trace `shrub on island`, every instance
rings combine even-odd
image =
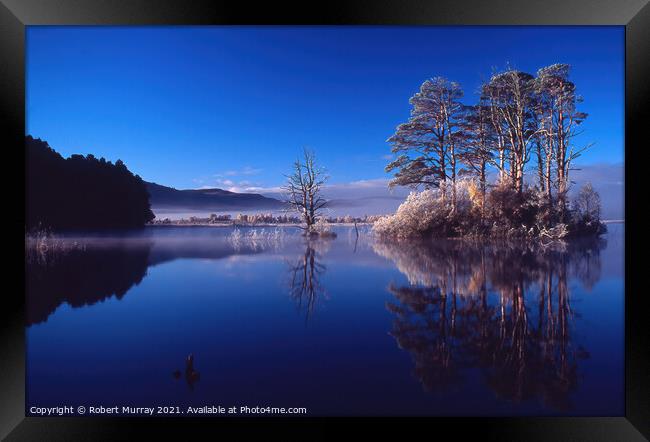
[[[545,194],[532,187],[526,187],[519,192],[508,185],[497,183],[483,194],[474,179],[457,180],[455,187],[450,185],[411,193],[393,215],[384,216],[375,222],[372,230],[380,236],[401,239],[420,237],[481,237],[521,239],[534,238],[557,240],[580,235],[600,235],[606,231],[606,227],[600,220],[600,199],[589,183],[582,189],[568,210],[562,210],[562,206],[549,201]]]

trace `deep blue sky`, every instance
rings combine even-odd
[[[409,98],[427,78],[440,75],[461,83],[466,93],[465,102],[473,102],[479,83],[505,64],[533,73],[542,66],[559,62],[573,65],[572,77],[585,100],[581,108],[590,114],[578,143],[596,143],[592,150],[581,158],[579,164],[623,163],[624,79],[624,27],[346,27],[28,27],[27,32],[27,133],[46,140],[61,154],[90,153],[112,160],[122,159],[131,170],[148,180],[180,188],[211,186],[244,188],[277,186],[304,145],[312,148],[331,174],[331,182],[339,183],[388,177],[383,171],[390,148],[385,142],[396,126],[409,117]]]

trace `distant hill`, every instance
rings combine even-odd
[[[279,200],[252,193],[236,193],[217,188],[201,189],[180,190],[150,182],[145,182],[150,196],[150,203],[154,211],[164,209],[178,209],[204,211],[209,211],[271,209],[280,209],[284,207],[284,203]]]

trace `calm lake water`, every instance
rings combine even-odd
[[[337,239],[308,242],[294,229],[242,229],[235,236],[230,228],[192,227],[152,227],[139,232],[64,238],[67,252],[30,257],[27,269],[27,406],[36,406],[225,406],[307,407],[308,415],[624,415],[624,333],[623,224],[614,224],[600,241],[579,241],[547,248],[445,241],[425,243],[377,242],[363,230],[357,241],[353,228],[337,228]],[[194,361],[189,368],[186,360],[191,353]]]

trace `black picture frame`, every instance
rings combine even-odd
[[[519,1],[502,0],[386,1],[354,1],[293,4],[162,0],[0,0],[0,93],[3,151],[10,154],[5,163],[5,192],[15,198],[11,212],[11,251],[16,253],[9,274],[17,283],[13,289],[5,288],[2,304],[2,369],[0,377],[0,436],[9,440],[85,440],[151,438],[151,431],[176,432],[186,441],[197,430],[214,432],[251,429],[253,422],[275,430],[278,424],[294,423],[309,436],[330,428],[331,419],[302,418],[297,421],[283,418],[251,419],[89,418],[25,417],[25,351],[24,288],[24,201],[20,178],[24,177],[25,93],[25,25],[221,25],[225,24],[432,25],[625,25],[626,45],[625,145],[626,181],[625,191],[626,353],[626,399],[625,416],[615,417],[440,418],[396,419],[359,419],[366,429],[394,427],[402,434],[413,427],[439,435],[442,430],[462,439],[468,436],[499,440],[583,440],[626,441],[647,440],[650,436],[650,345],[646,328],[644,298],[639,271],[644,249],[640,241],[640,208],[647,199],[644,193],[642,159],[650,98],[650,5],[647,0],[553,0]]]

